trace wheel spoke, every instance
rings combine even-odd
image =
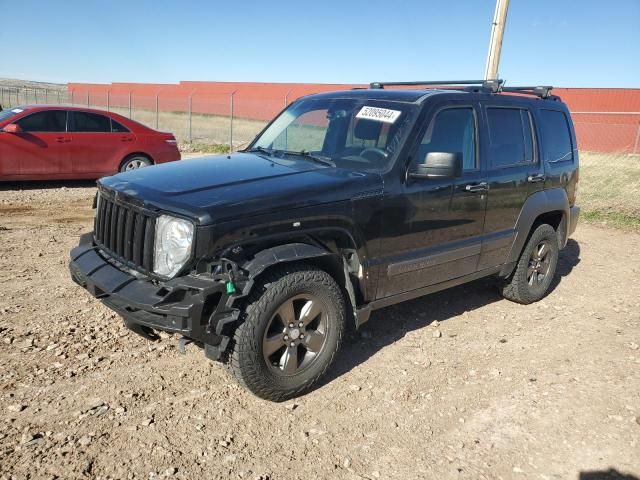
[[[535,266],[530,264],[527,270],[527,279],[530,279],[531,277],[535,272]]]
[[[545,255],[546,255],[546,243],[542,243],[539,247],[537,254],[539,260],[540,259]]]
[[[295,373],[298,367],[298,345],[291,347],[287,347],[281,358],[280,364],[282,369],[285,374],[291,374]]]
[[[325,338],[325,334],[315,330],[307,330],[306,335],[304,341],[304,345],[308,351],[316,353],[320,351],[324,342]]]
[[[294,310],[293,301],[289,300],[282,304],[277,313],[285,326],[295,322],[295,314]]]
[[[265,339],[263,343],[263,349],[265,356],[269,357],[282,348],[285,344],[282,333],[277,334],[272,336]]]
[[[322,309],[318,302],[312,300],[308,300],[302,308],[300,317],[300,321],[306,326],[310,323],[322,313]]]

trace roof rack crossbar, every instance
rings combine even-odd
[[[439,81],[416,81],[394,82],[371,82],[369,88],[374,89],[382,89],[386,86],[447,86],[470,85],[478,85],[488,89],[494,92],[498,92],[504,81],[500,79],[493,80],[461,80]]]
[[[519,87],[502,87],[499,91],[505,92],[520,93],[527,94],[531,94],[545,99],[551,96],[550,92],[553,88],[553,86],[523,86]]]

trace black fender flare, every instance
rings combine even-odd
[[[248,281],[243,291],[243,296],[247,296],[253,287],[256,278],[267,269],[272,266],[288,262],[313,259],[324,258],[335,260],[336,269],[328,273],[342,278],[334,278],[346,293],[345,301],[351,306],[351,310],[355,316],[356,304],[356,298],[353,286],[350,279],[346,259],[339,254],[315,245],[304,243],[288,243],[265,249],[259,252],[248,262],[239,266],[245,271],[248,276]]]
[[[273,247],[260,251],[248,262],[240,267],[247,272],[250,278],[254,278],[271,266],[285,262],[295,261],[320,257],[335,254],[318,246],[304,243],[290,243]]]
[[[515,226],[515,230],[516,236],[513,243],[505,265],[500,273],[501,276],[508,276],[518,260],[528,238],[532,227],[535,221],[539,216],[549,212],[560,211],[563,213],[561,221],[558,229],[560,236],[559,240],[561,249],[566,245],[567,237],[567,220],[569,217],[570,206],[566,192],[563,188],[554,188],[536,192],[528,197],[523,206]]]

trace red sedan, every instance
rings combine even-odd
[[[57,106],[23,106],[0,111],[0,180],[92,179],[154,164],[180,160],[180,155],[174,135],[157,131],[115,113],[85,108]]]

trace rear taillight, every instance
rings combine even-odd
[[[168,144],[173,145],[177,145],[177,143],[176,139],[165,139],[165,142]]]

